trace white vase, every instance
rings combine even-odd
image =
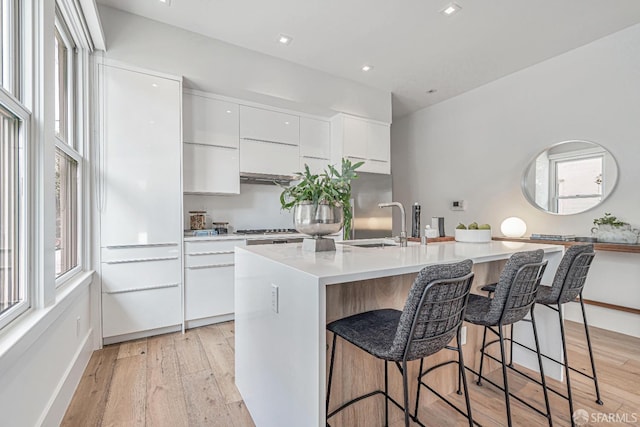
[[[614,226],[607,224],[602,224],[591,228],[592,236],[596,238],[598,242],[623,243],[630,244],[634,244],[638,243],[640,230],[634,229],[628,224],[621,226]]]

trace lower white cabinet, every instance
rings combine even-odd
[[[179,284],[174,284],[152,289],[133,289],[122,292],[103,292],[102,299],[103,327],[103,336],[106,344],[123,340],[115,337],[124,335],[174,326],[181,324],[181,312],[180,308],[181,288]]]
[[[101,248],[102,312],[102,323],[104,343],[107,344],[152,334],[154,330],[166,328],[179,329],[182,323],[181,296],[182,288],[180,245],[177,243],[128,245]]]
[[[233,316],[234,306],[234,247],[239,246],[245,246],[246,240],[232,240],[206,241],[195,241],[185,242],[185,287],[184,291],[185,313],[185,321],[189,327],[229,320],[229,316]]]
[[[239,168],[239,150],[234,148],[188,143],[183,143],[183,192],[189,193],[240,194]]]

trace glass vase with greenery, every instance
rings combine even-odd
[[[295,173],[299,178],[298,184],[284,188],[280,196],[281,207],[289,211],[302,202],[312,202],[316,208],[319,203],[324,203],[336,206],[342,206],[344,217],[343,235],[346,240],[350,236],[352,215],[351,202],[351,180],[358,178],[355,170],[365,163],[359,162],[352,164],[350,160],[343,157],[340,171],[330,164],[321,174],[313,174],[306,163],[304,172]]]

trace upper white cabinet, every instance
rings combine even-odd
[[[181,86],[179,81],[116,67],[104,65],[101,69],[102,87],[102,140],[99,152],[100,181],[98,200],[101,210],[100,233],[102,246],[179,242],[182,223],[181,196],[181,134]]]
[[[240,190],[239,169],[239,104],[214,98],[204,93],[185,92],[183,96],[183,135],[184,147],[183,170],[183,192],[188,193],[213,194],[239,194]]]
[[[332,158],[334,162],[339,162],[341,157],[349,158],[353,162],[364,161],[364,165],[357,171],[384,174],[390,174],[390,126],[385,124],[343,114],[339,114],[332,119],[331,127],[332,137]]]
[[[184,164],[183,173],[183,185],[185,193],[213,194],[240,194],[239,169],[239,150],[231,148],[188,143],[184,142],[183,147],[183,160]]]
[[[300,171],[304,170],[304,164],[308,165],[312,173],[319,173],[323,172],[331,161],[331,126],[330,122],[311,118],[301,117],[300,120]]]
[[[240,172],[281,175],[290,175],[299,169],[300,118],[294,115],[258,108],[240,105],[240,135],[241,139],[240,154]]]
[[[246,106],[240,106],[240,138],[248,140],[254,140],[298,146],[300,138],[300,120],[298,116],[264,109]]]
[[[239,147],[239,105],[237,104],[186,92],[183,96],[183,142],[235,148]]]

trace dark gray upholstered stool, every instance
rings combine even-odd
[[[546,417],[552,426],[552,421],[537,332],[535,325],[534,306],[540,280],[546,267],[547,261],[543,261],[544,254],[542,250],[514,253],[506,263],[495,289],[495,296],[491,298],[474,294],[470,295],[468,307],[465,316],[465,321],[479,325],[484,326],[483,340],[481,350],[481,358],[477,384],[481,385],[483,379],[500,389],[504,391],[508,425],[512,427],[510,397],[513,397],[533,410]],[[505,350],[505,339],[503,331],[504,326],[511,325],[523,319],[529,313],[533,324],[534,338],[545,402],[546,412],[540,410],[509,391],[507,372],[509,365],[506,361]],[[482,376],[483,364],[485,356],[501,363],[503,378],[503,388]],[[485,353],[486,347],[497,342],[500,344],[501,360]],[[494,333],[499,338],[488,343],[486,341],[488,330]]]
[[[417,418],[417,401],[415,414],[410,416],[408,390],[407,361],[422,359],[445,348],[458,351],[458,359],[447,363],[457,363],[462,377],[466,402],[466,413],[449,403],[459,412],[468,418],[470,427],[473,425],[462,352],[460,346],[460,331],[473,277],[471,259],[457,263],[429,266],[421,270],[413,283],[403,310],[383,309],[358,314],[334,321],[327,325],[327,329],[334,333],[331,352],[326,403],[327,421],[338,412],[363,399],[378,394],[385,396],[385,425],[388,425],[388,407],[390,401],[405,412],[405,425],[409,426],[410,418],[422,425]],[[370,354],[385,361],[385,381],[384,390],[377,390],[353,399],[329,413],[329,407],[337,335]],[[388,362],[395,362],[403,377],[404,406],[388,395]],[[457,347],[447,347],[453,336],[457,337]],[[418,379],[420,384],[424,385],[421,372]]]
[[[567,394],[563,395],[552,388],[548,389],[569,401],[569,414],[572,415],[574,411],[570,378],[570,370],[593,380],[597,403],[603,405],[600,393],[586,315],[582,295],[588,272],[595,254],[593,244],[571,245],[566,251],[558,267],[551,286],[540,285],[537,296],[536,302],[558,312],[563,350],[564,363],[545,355],[542,356],[563,366],[565,371]],[[560,305],[571,302],[575,302],[577,297],[580,304],[592,371],[592,375],[583,372],[570,367],[567,352],[563,315]],[[493,292],[496,287],[486,286],[480,289]],[[516,342],[514,343],[530,350],[532,349]]]

